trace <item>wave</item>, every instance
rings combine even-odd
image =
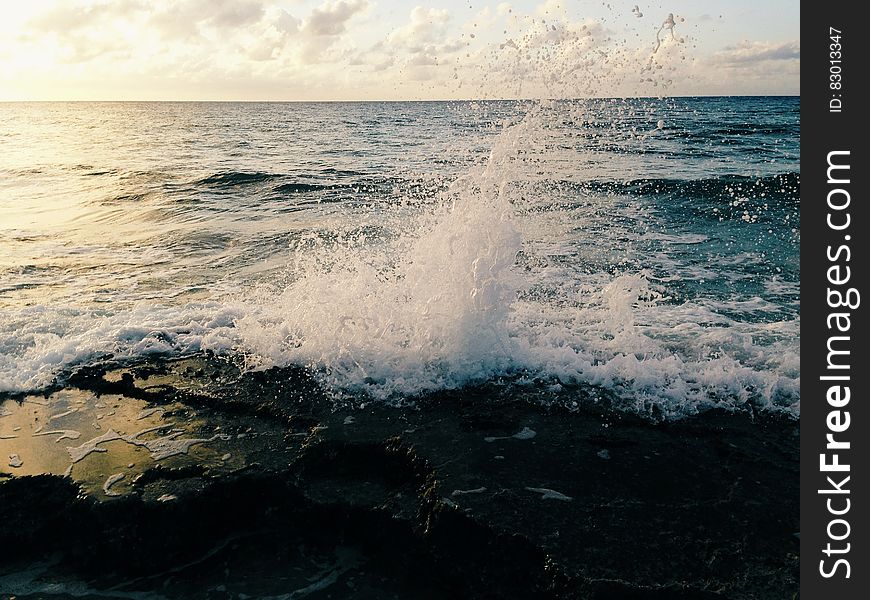
[[[624,181],[590,180],[581,182],[561,181],[557,185],[571,186],[581,191],[592,191],[605,193],[629,195],[637,197],[661,195],[693,201],[704,200],[718,200],[738,195],[771,198],[781,198],[795,203],[799,202],[800,172],[786,172],[779,174],[757,177],[737,175],[727,175],[711,178],[689,179],[659,178],[649,178]]]
[[[282,177],[281,175],[262,172],[252,172],[230,171],[213,174],[195,181],[193,185],[197,186],[220,187],[231,187],[265,182]]]
[[[346,183],[356,181],[365,175],[358,171],[326,167],[309,173],[279,173],[256,171],[230,171],[218,172],[193,181],[190,185],[206,187],[232,187],[249,185],[273,181],[285,181],[292,178],[290,183],[282,183],[277,187],[288,186],[299,186],[299,189],[305,191],[303,186],[310,185],[315,190],[330,184]],[[321,180],[323,183],[312,183],[311,180]]]
[[[119,358],[211,351],[235,358],[251,370],[290,365],[304,365],[338,397],[373,398],[388,402],[507,377],[516,385],[542,385],[558,391],[573,385],[597,385],[638,413],[677,417],[713,406],[798,411],[799,402],[799,316],[782,314],[756,294],[717,302],[699,294],[675,298],[664,277],[705,280],[712,265],[678,265],[657,246],[631,263],[602,255],[608,235],[609,253],[628,253],[650,240],[696,252],[710,239],[705,233],[665,230],[670,237],[636,227],[650,200],[663,200],[662,206],[711,208],[746,197],[797,207],[798,172],[758,178],[735,176],[699,179],[655,178],[630,180],[547,181],[536,175],[547,166],[529,159],[528,148],[545,147],[555,115],[540,107],[494,136],[488,156],[448,182],[348,172],[302,174],[232,171],[215,173],[190,184],[191,188],[233,190],[228,204],[223,193],[188,194],[209,209],[237,206],[254,211],[259,199],[311,194],[314,199],[359,198],[345,207],[296,223],[283,211],[273,215],[280,228],[268,231],[248,213],[219,222],[218,236],[197,242],[210,255],[246,238],[254,249],[258,239],[280,240],[282,254],[269,256],[282,267],[258,273],[259,265],[242,265],[238,279],[211,282],[207,300],[170,302],[165,298],[184,290],[169,290],[149,301],[115,307],[28,307],[7,311],[0,325],[0,389],[13,392],[44,387],[66,367],[108,356]],[[169,228],[158,247],[185,257],[188,231],[197,228]],[[222,212],[205,210],[195,216],[205,224]],[[652,260],[677,272],[652,272]],[[199,223],[188,212],[176,211],[177,219]],[[554,207],[548,213],[534,213],[541,205]],[[232,261],[239,255],[228,252],[219,259]]]
[[[298,194],[331,189],[333,186],[310,183],[296,182],[290,183],[283,183],[274,187],[272,191],[279,194]]]

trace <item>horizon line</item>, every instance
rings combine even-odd
[[[448,99],[439,98],[425,99],[355,99],[275,100],[225,99],[66,99],[0,99],[0,103],[142,103],[245,103],[258,104],[272,103],[276,104],[335,103],[399,103],[432,102],[534,102],[543,100],[550,101],[607,100],[653,99],[658,100],[682,98],[766,98],[770,97],[791,98],[799,98],[801,93],[770,93],[768,94],[694,94],[631,96],[602,96],[558,98],[470,98]]]

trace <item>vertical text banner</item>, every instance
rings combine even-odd
[[[801,596],[806,600],[826,599],[847,600],[870,597],[870,534],[868,530],[870,461],[870,364],[867,360],[867,312],[870,299],[866,285],[868,268],[867,239],[870,235],[867,188],[870,173],[867,107],[870,103],[865,82],[870,51],[861,2],[805,2],[801,4],[801,420]]]

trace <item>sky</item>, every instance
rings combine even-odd
[[[0,3],[0,100],[222,100],[263,101],[598,97],[694,95],[799,95],[799,2],[795,0],[680,0],[648,1],[518,0],[508,1],[290,0],[8,0]]]

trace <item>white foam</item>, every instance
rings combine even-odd
[[[171,434],[165,437],[146,441],[139,444],[145,446],[151,453],[151,457],[156,461],[162,460],[169,457],[181,454],[186,454],[192,446],[211,442],[220,439],[227,439],[227,436],[217,434],[208,438],[199,438],[177,439],[178,434]]]
[[[65,439],[69,439],[73,440],[78,439],[81,435],[80,431],[72,430],[54,430],[50,431],[44,431],[34,432],[32,435],[35,437],[39,436],[54,435],[59,435],[59,437],[54,441],[59,442]]]
[[[66,411],[53,415],[49,416],[49,421],[62,418],[78,411],[79,409],[78,407],[74,407]]]
[[[11,315],[0,324],[0,390],[17,392],[37,390],[50,386],[60,369],[110,355],[121,358],[166,353],[187,353],[207,349],[229,349],[233,342],[232,337],[222,338],[220,327],[233,319],[224,317],[229,309],[217,303],[178,307],[162,306],[144,302],[114,314],[106,315],[104,308],[96,309],[74,307],[36,306],[6,311]]]
[[[93,452],[106,452],[106,449],[99,447],[99,444],[107,442],[121,439],[122,435],[110,429],[104,433],[90,440],[77,447],[68,447],[66,448],[70,456],[72,463],[77,463]]]
[[[137,415],[136,420],[142,420],[158,412],[162,412],[162,409],[156,407],[144,409]]]
[[[165,425],[146,428],[130,435],[122,435],[111,429],[77,447],[66,447],[73,463],[78,462],[93,452],[106,452],[104,448],[99,445],[110,441],[121,440],[129,444],[146,448],[150,453],[152,460],[159,461],[174,456],[188,453],[191,447],[219,440],[227,440],[230,436],[223,434],[216,434],[208,438],[180,438],[184,431],[175,431],[165,436],[149,439],[140,439],[146,434],[166,429]]]
[[[473,489],[463,490],[457,489],[452,492],[450,496],[458,496],[472,494],[480,494],[486,491],[488,489],[485,487],[479,487]]]
[[[102,489],[105,495],[114,497],[121,496],[121,492],[112,491],[110,488],[116,483],[124,479],[127,476],[123,473],[117,473],[108,477],[104,483]]]
[[[521,431],[511,437],[521,440],[526,440],[534,438],[537,435],[536,432],[528,427],[524,427]]]
[[[489,436],[484,438],[484,441],[488,442],[492,442],[500,440],[514,439],[523,440],[528,440],[533,438],[537,435],[536,432],[528,427],[523,427],[522,430],[517,433],[510,436]]]
[[[542,494],[541,499],[546,500],[557,500],[565,502],[572,501],[573,498],[552,489],[539,487],[527,487],[524,489],[537,493]]]

